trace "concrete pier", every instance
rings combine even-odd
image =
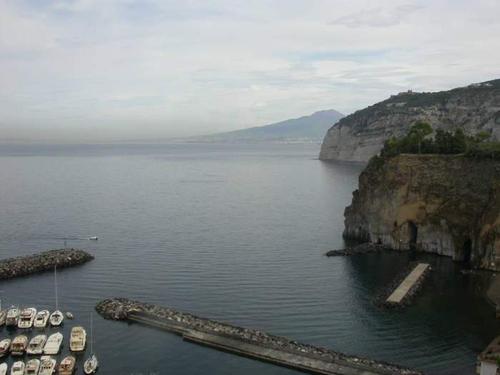
[[[55,266],[58,268],[63,268],[75,266],[92,260],[94,257],[84,251],[75,249],[63,249],[59,250],[51,250],[31,255],[0,260],[0,279],[9,279],[47,271],[53,271]]]
[[[389,296],[386,301],[389,304],[400,304],[404,300],[420,281],[424,276],[430,265],[426,263],[419,263],[408,275],[394,291]]]
[[[285,337],[275,336],[258,330],[240,327],[203,318],[187,313],[180,312],[173,309],[122,298],[115,298],[102,301],[96,306],[96,310],[104,317],[108,319],[137,322],[163,329],[182,336],[184,340],[239,355],[314,374],[331,375],[420,375],[420,372],[395,365],[341,353],[329,349],[296,342]]]

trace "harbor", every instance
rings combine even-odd
[[[96,306],[96,311],[106,319],[124,321],[135,322],[159,328],[181,336],[184,340],[210,347],[215,349],[258,360],[315,374],[332,375],[393,375],[397,374],[412,375],[422,374],[418,371],[383,362],[345,354],[329,349],[298,342],[285,337],[277,336],[254,329],[240,327],[200,317],[170,308],[139,302],[124,298],[113,298],[101,301]]]
[[[69,249],[49,250],[31,255],[11,258],[0,260],[0,280],[10,279],[48,271],[53,271],[54,267],[61,268],[73,267],[90,261],[94,259],[92,255],[82,250],[74,249]]]

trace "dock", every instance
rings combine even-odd
[[[391,304],[401,304],[412,292],[419,284],[426,274],[429,269],[430,265],[426,263],[418,263],[408,275],[399,285],[389,296],[386,301],[386,303]]]
[[[94,259],[94,257],[85,251],[76,249],[62,249],[58,250],[50,250],[30,255],[0,260],[0,280],[8,279],[25,276],[32,274],[49,271],[53,272],[54,267],[61,268],[71,267],[79,265]]]
[[[165,307],[144,303],[123,298],[113,298],[99,302],[96,307],[97,312],[107,319],[134,322],[162,329],[181,336],[183,340],[226,352],[314,374],[331,375],[421,375],[418,371],[383,362],[341,353],[325,348],[297,342],[288,338],[274,335],[254,329],[240,327],[200,317]]]

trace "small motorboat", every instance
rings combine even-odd
[[[9,354],[10,347],[11,343],[12,340],[7,338],[0,341],[0,358],[5,356]]]
[[[76,361],[75,357],[71,356],[66,356],[60,363],[58,369],[58,375],[70,375],[74,374]]]
[[[93,236],[89,237],[89,240],[92,240],[97,241],[98,239],[98,237],[96,236]]]
[[[20,356],[25,354],[26,349],[28,345],[28,337],[25,335],[20,335],[15,337],[11,344],[10,349],[11,355],[16,356]]]
[[[34,355],[38,355],[42,354],[47,340],[47,336],[45,335],[37,335],[31,339],[26,350],[27,354]]]
[[[13,375],[24,375],[25,366],[24,362],[20,361],[17,361],[13,363],[10,374]]]
[[[54,355],[58,354],[63,340],[63,336],[61,333],[57,332],[49,336],[46,342],[43,350],[44,354],[47,354]]]
[[[7,375],[8,367],[9,366],[5,363],[1,363],[3,364],[0,364],[0,375]]]
[[[76,326],[71,329],[70,343],[70,350],[74,352],[77,352],[82,351],[85,349],[86,341],[86,332],[84,328],[80,326]]]
[[[20,312],[19,308],[13,306],[7,311],[6,322],[6,326],[17,326]]]
[[[24,375],[38,375],[41,363],[39,359],[32,359],[28,361],[27,360],[24,372]]]
[[[98,365],[98,361],[97,357],[93,354],[84,362],[84,368],[83,366],[84,372],[85,374],[90,375],[88,374],[93,374],[97,371]]]
[[[56,364],[56,360],[49,356],[42,356],[40,359],[41,363],[40,365],[40,369],[38,375],[52,375],[55,371]]]
[[[18,328],[25,329],[32,328],[33,324],[37,311],[36,309],[31,307],[32,308],[27,308],[21,311],[18,322]]]
[[[0,310],[0,326],[2,326],[6,323],[7,311],[3,310]]]
[[[53,312],[52,313],[50,316],[50,325],[56,327],[61,325],[64,319],[64,316],[62,312],[58,310],[57,310]]]
[[[74,317],[72,313],[70,312],[66,312],[66,318],[70,320],[72,320]]]
[[[36,315],[33,325],[36,328],[45,328],[47,324],[50,314],[48,310],[40,310]]]

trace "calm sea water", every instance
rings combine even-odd
[[[123,296],[161,304],[223,321],[264,330],[337,350],[418,368],[432,374],[472,374],[476,355],[500,331],[492,309],[482,297],[477,277],[461,275],[460,267],[446,258],[430,257],[435,271],[414,305],[402,312],[380,310],[372,304],[373,297],[408,263],[407,255],[393,254],[357,256],[348,258],[325,258],[324,251],[342,246],[343,211],[357,182],[360,166],[326,163],[316,160],[318,145],[192,145],[102,146],[0,146],[0,258],[63,247],[62,237],[82,238],[97,235],[100,241],[70,240],[67,245],[86,249],[97,258],[88,264],[59,272],[60,305],[75,314],[75,321],[64,324],[66,335],[73,324],[89,325],[89,314],[98,300],[114,296]],[[187,343],[176,336],[143,326],[107,321],[94,314],[95,348],[101,362],[100,374],[292,374],[296,372]],[[0,283],[2,304],[54,308],[53,275],[49,273]],[[9,336],[4,328],[0,335]]]

